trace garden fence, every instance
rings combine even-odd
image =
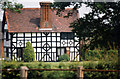
[[[25,66],[21,66],[21,68],[19,69],[0,69],[3,71],[20,71],[20,78],[23,79],[27,79],[28,70],[29,71],[34,71],[38,70],[49,71],[77,71],[77,75],[78,79],[83,79],[84,77],[84,72],[120,72],[120,70],[107,70],[93,69],[84,69],[83,66],[78,66],[77,69],[29,69]]]

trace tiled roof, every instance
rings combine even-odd
[[[6,10],[6,19],[8,27],[8,31],[11,32],[71,32],[72,28],[69,28],[70,23],[71,23],[78,18],[78,14],[76,10],[76,12],[74,12],[73,16],[71,16],[68,18],[58,17],[60,16],[56,15],[56,10],[51,10],[52,14],[51,12],[52,16],[51,14],[52,18],[52,30],[39,30],[38,26],[40,25],[40,8],[25,8],[21,10],[21,13],[13,12],[9,10]],[[69,10],[68,8],[67,11],[66,9],[63,13],[62,11],[62,15],[66,15]]]

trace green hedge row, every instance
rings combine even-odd
[[[119,66],[120,65],[116,62],[111,62],[113,61],[107,62],[102,62],[104,61],[98,62],[92,62],[94,61],[89,62],[83,61],[85,62],[58,62],[60,63],[56,62],[48,63],[44,62],[24,63],[11,63],[10,65],[10,62],[3,62],[2,67],[3,69],[7,69],[9,68],[14,69],[18,69],[22,66],[27,66],[29,68],[35,68],[44,69],[42,68],[49,69],[73,69],[77,68],[77,66],[83,65],[84,69],[96,69],[111,70],[116,70],[120,69]],[[65,79],[76,79],[77,77],[77,73],[73,71],[28,71],[28,79],[30,78],[31,79],[54,79],[58,78]],[[115,79],[120,78],[120,74],[116,72],[84,72],[84,79]],[[3,79],[18,79],[20,78],[20,74],[19,71],[14,71],[16,72],[11,71],[9,72],[3,71],[2,74]]]
[[[82,58],[80,59],[85,60],[96,60],[94,61],[103,60],[109,60],[107,61],[116,60],[114,61],[118,60],[118,50],[112,50],[114,49],[106,50],[94,49],[96,50],[87,50],[84,52],[85,51],[81,51],[81,56]]]

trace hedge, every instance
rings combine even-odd
[[[76,66],[80,66],[84,65],[82,66],[86,69],[96,69],[111,70],[118,70],[119,64],[116,62],[108,61],[110,62],[105,62],[101,61],[97,62],[92,61],[90,62],[50,62],[52,63],[41,62],[25,63],[23,63],[19,62],[21,63],[16,62],[18,63],[14,62],[13,63],[7,62],[3,62],[2,67],[4,69],[8,68],[15,69],[19,69],[21,65],[22,66],[27,66],[29,68],[36,68],[43,69],[41,68],[50,69],[74,69],[78,67]],[[77,73],[73,71],[28,71],[28,79],[30,78],[31,79],[48,79],[46,78],[53,79],[51,78],[55,79],[58,78],[67,79],[71,78],[69,79],[76,79],[77,77]],[[119,75],[117,72],[84,72],[84,78],[87,79],[99,79],[97,78],[102,79],[118,79],[116,78],[120,77],[120,73]],[[9,72],[3,71],[2,76],[5,79],[18,79],[20,78],[20,74],[19,71],[14,72],[12,71]]]

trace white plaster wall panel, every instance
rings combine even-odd
[[[70,53],[70,59],[73,60],[74,60],[74,53]]]
[[[17,51],[16,48],[13,52],[14,53],[18,52]]]
[[[56,53],[52,53],[52,58],[55,58],[52,60],[56,61]]]
[[[56,52],[56,48],[52,48],[52,52]]]
[[[56,37],[52,37],[52,41],[56,41]]]
[[[11,52],[11,49],[9,49],[9,52]]]
[[[41,47],[41,43],[37,43],[37,47]]]
[[[15,58],[14,56],[15,60],[17,58],[17,54],[14,54]]]
[[[14,34],[13,37],[16,37],[16,34]]]
[[[4,40],[4,46],[9,47],[10,47],[10,41],[8,41]]]
[[[52,33],[52,36],[56,36],[56,34],[54,33]]]
[[[47,41],[51,41],[51,37],[47,37]]]
[[[18,42],[20,40],[24,40],[24,38],[17,38]],[[13,39],[13,41],[14,41],[14,40]]]
[[[62,48],[61,53],[62,56],[65,52],[66,53]]]
[[[23,37],[23,33],[18,33],[18,37]]]
[[[51,61],[51,60],[47,54],[46,58],[47,56],[47,61]]]
[[[4,29],[8,30],[6,29],[8,29],[7,24],[5,24]]]
[[[60,55],[60,49],[57,49],[57,55]]]
[[[32,43],[32,47],[36,47],[36,43]]]
[[[8,45],[6,44],[6,40],[4,40],[4,46]]]
[[[41,33],[37,33],[37,36],[41,36]]]
[[[71,46],[70,51],[73,52],[74,50],[73,46],[72,48]]]
[[[43,34],[42,32],[42,36],[45,36],[44,32]]]
[[[41,52],[41,48],[37,48],[37,52]]]
[[[75,42],[74,44],[76,45],[74,46],[78,46],[79,42]]]
[[[36,42],[36,38],[32,38],[32,42]]]
[[[42,42],[42,48],[46,43],[47,42]]]
[[[14,46],[17,47],[16,43],[13,43]]]
[[[58,42],[57,45],[57,47],[60,47],[60,42]]]
[[[31,33],[25,33],[25,37],[31,37]]]
[[[46,36],[51,36],[51,33],[50,33]]]
[[[11,39],[11,35],[9,34],[8,33],[9,39]]]
[[[13,42],[16,42],[16,38],[13,38]]]
[[[37,39],[37,42],[41,42],[41,38],[39,36]]]
[[[36,33],[32,33],[32,36],[36,36]]]
[[[25,38],[25,41],[29,41],[30,43],[31,39],[32,38]]]
[[[77,52],[78,51],[75,47],[75,51]]]
[[[42,47],[42,52],[47,52],[43,49]]]
[[[46,37],[42,37],[42,41],[46,41]]]
[[[46,52],[51,52],[51,49],[50,49]]]
[[[56,42],[52,42],[52,46],[55,47],[56,47]]]
[[[57,41],[60,41],[60,37],[57,37]]]
[[[51,47],[51,42],[47,42],[50,47]]]
[[[79,41],[79,38],[77,37],[74,38],[76,39],[74,40]]]
[[[57,33],[57,36],[60,36],[60,33]]]

